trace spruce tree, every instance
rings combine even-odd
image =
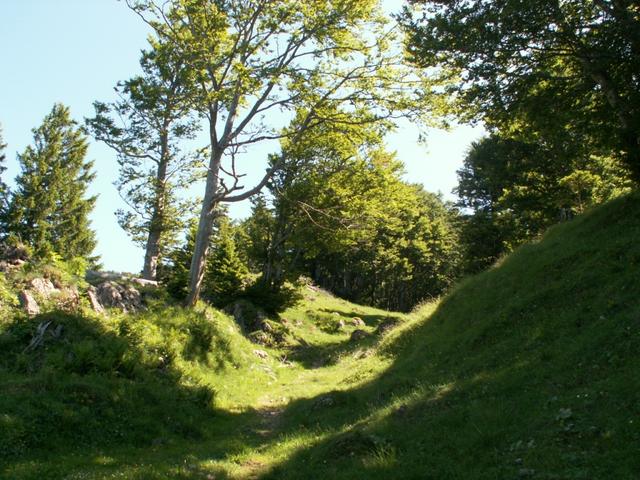
[[[3,141],[1,125],[0,127],[0,223],[1,221],[0,227],[2,230],[3,235],[4,233],[4,215],[7,207],[9,191],[7,186],[3,180],[3,176],[6,169],[5,160],[6,162],[6,156],[4,152],[6,145]]]
[[[209,256],[205,275],[203,292],[204,296],[216,306],[223,307],[232,302],[240,296],[248,273],[248,269],[241,259],[236,247],[233,235],[233,226],[227,215],[223,214],[216,220],[217,226],[217,231],[214,236]]]
[[[79,256],[93,262],[97,259],[91,255],[96,243],[94,231],[90,229],[88,216],[94,206],[96,197],[86,197],[88,185],[96,177],[92,170],[93,162],[85,160],[88,147],[86,138],[70,115],[69,109],[61,104],[56,104],[40,126],[33,130],[34,144],[29,146],[17,157],[22,171],[16,179],[16,189],[8,208],[8,232],[31,246],[37,258],[46,258],[56,254],[66,261]]]

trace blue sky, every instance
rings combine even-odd
[[[70,107],[73,117],[79,121],[93,113],[92,104],[95,100],[108,101],[114,99],[113,87],[118,82],[138,73],[139,52],[146,46],[147,29],[137,16],[130,11],[121,0],[1,0],[0,5],[0,50],[3,68],[0,77],[0,120],[7,149],[8,167],[5,177],[9,184],[18,172],[14,153],[21,152],[32,140],[31,129],[40,124],[55,102],[60,102]],[[456,173],[470,144],[483,134],[480,128],[458,127],[448,132],[429,130],[426,144],[418,144],[419,131],[412,125],[405,123],[388,139],[388,145],[406,165],[408,181],[424,184],[429,191],[441,191],[447,198],[453,198],[451,191],[456,183]],[[117,224],[113,212],[124,205],[112,183],[118,174],[115,155],[105,146],[92,141],[88,157],[94,160],[97,176],[90,193],[99,195],[96,208],[92,215],[92,226],[98,232],[98,252],[106,269],[136,272],[142,268],[143,251],[135,246]],[[268,151],[252,154],[252,171],[257,177],[264,167],[263,161]],[[232,205],[231,214],[237,218],[247,216],[250,206],[246,203]],[[386,1],[385,5],[399,5],[396,1]]]

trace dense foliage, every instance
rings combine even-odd
[[[628,0],[571,0],[560,2],[553,0],[522,1],[518,0],[457,0],[449,1],[411,0],[412,8],[406,8],[403,17],[409,35],[408,50],[416,64],[438,70],[446,77],[457,76],[458,81],[451,84],[448,93],[457,104],[459,114],[467,118],[480,119],[488,124],[529,140],[542,137],[547,142],[569,141],[590,146],[595,153],[621,157],[636,180],[640,179],[640,12],[636,2]]]
[[[401,181],[402,164],[378,147],[346,159],[340,157],[339,143],[332,142],[331,134],[324,145],[326,149],[297,151],[308,155],[306,162],[316,155],[314,168],[288,169],[272,183],[273,203],[272,215],[267,216],[263,202],[255,204],[252,217],[242,224],[249,237],[247,256],[255,263],[262,264],[260,280],[275,293],[285,280],[303,274],[336,294],[355,301],[397,310],[408,310],[424,299],[436,296],[443,292],[457,276],[459,256],[454,212],[435,195],[425,192],[421,187]],[[268,232],[266,238],[255,235],[257,224]],[[317,139],[307,147],[322,147],[323,143]],[[254,255],[264,255],[261,260]]]
[[[594,156],[584,157],[573,157],[560,154],[542,144],[534,144],[492,135],[473,144],[464,161],[463,168],[458,171],[459,182],[456,191],[460,198],[459,206],[469,213],[462,224],[461,238],[465,252],[465,269],[469,272],[475,272],[488,266],[505,253],[524,242],[541,234],[550,226],[560,221],[571,219],[593,205],[606,201],[630,190],[632,186],[626,171],[615,159]]]
[[[216,230],[212,239],[212,244],[208,259],[203,291],[203,297],[219,307],[224,307],[242,295],[247,280],[248,270],[238,253],[233,233],[233,227],[229,218],[223,215],[216,220]]]

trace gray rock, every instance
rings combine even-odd
[[[34,291],[38,295],[45,299],[50,297],[54,293],[58,293],[59,291],[53,284],[49,279],[43,278],[33,278],[29,283],[30,289]]]
[[[357,317],[353,317],[351,320],[351,324],[356,327],[362,327],[366,325],[364,321],[361,318]]]
[[[140,278],[132,278],[131,281],[132,282],[138,285],[143,287],[148,286],[152,287],[156,287],[160,284],[157,281]]]
[[[40,309],[38,304],[29,291],[23,290],[18,294],[18,298],[21,306],[26,313],[31,316],[39,315]]]
[[[96,290],[99,302],[105,307],[126,309],[123,300],[119,286],[114,282],[109,281],[99,284]]]
[[[333,407],[336,403],[335,399],[332,396],[328,395],[322,395],[315,400],[313,404],[313,408],[315,409],[319,409]]]
[[[131,286],[123,286],[112,281],[104,282],[97,286],[96,290],[96,294],[98,301],[103,307],[112,308],[120,308],[124,313],[133,312],[142,309],[142,299],[139,291]]]
[[[61,289],[56,291],[56,303],[58,307],[64,311],[71,312],[75,311],[79,306],[80,298],[80,294],[75,286],[71,286],[69,287],[65,287]]]
[[[98,299],[97,290],[94,286],[90,286],[87,291],[87,295],[92,309],[98,313],[104,313],[104,308]]]
[[[29,258],[29,255],[26,247],[22,245],[8,246],[10,245],[0,244],[0,258],[10,264],[15,265],[19,263],[22,264]]]
[[[122,287],[121,294],[126,306],[128,311],[134,311],[141,310],[143,307],[142,298],[140,293],[135,287],[131,286]]]
[[[521,478],[526,478],[533,477],[535,474],[535,470],[532,469],[522,468],[518,470],[518,476]]]
[[[237,324],[242,328],[244,332],[254,332],[258,330],[261,330],[267,333],[274,329],[269,324],[266,316],[264,312],[249,302],[240,300],[226,307],[225,311],[232,315]]]
[[[370,334],[365,331],[360,329],[357,329],[352,332],[350,337],[350,341],[359,341],[369,336],[369,335]]]
[[[383,335],[397,326],[400,322],[398,319],[394,318],[388,318],[379,324],[375,331],[376,335]]]
[[[253,352],[255,355],[262,359],[266,359],[268,358],[268,354],[266,351],[258,349],[255,349]]]
[[[117,272],[107,272],[91,270],[87,270],[85,274],[85,280],[90,283],[94,284],[98,284],[110,281],[121,281],[125,279],[125,275],[121,273]]]

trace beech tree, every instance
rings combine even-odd
[[[348,146],[348,136],[330,135],[315,137],[293,149],[291,156],[298,159],[319,155],[317,168],[302,168],[286,179],[286,170],[274,176],[278,180],[273,191],[274,220],[271,224],[271,244],[262,259],[264,265],[261,282],[274,294],[284,280],[303,274],[334,293],[350,300],[384,308],[407,311],[424,299],[440,295],[457,278],[459,253],[456,226],[456,213],[437,196],[424,191],[420,186],[405,183],[400,178],[403,172],[402,163],[375,143],[360,149]]]
[[[17,158],[22,170],[16,179],[16,187],[8,208],[7,228],[10,233],[31,246],[37,256],[42,257],[57,254],[65,260],[81,257],[91,261],[96,260],[91,254],[96,244],[94,231],[90,228],[88,216],[96,202],[96,197],[87,197],[88,186],[95,176],[92,170],[93,162],[85,160],[88,143],[76,122],[71,119],[69,108],[57,103],[40,126],[33,130],[34,144],[29,146]]]
[[[455,191],[460,198],[458,205],[474,213],[466,216],[462,226],[462,240],[465,250],[465,267],[468,272],[474,273],[492,264],[502,255],[520,244],[541,234],[551,225],[580,213],[590,206],[602,202],[629,191],[632,185],[627,172],[616,159],[578,153],[573,149],[568,153],[550,149],[548,145],[528,143],[493,135],[473,143],[458,174],[458,185]]]
[[[415,63],[447,76],[458,74],[460,81],[446,92],[458,103],[459,113],[467,119],[483,120],[489,127],[496,127],[504,134],[514,134],[526,141],[554,141],[560,137],[601,149],[600,154],[620,155],[636,179],[640,181],[640,13],[636,0],[534,0],[454,0],[450,1],[412,0],[403,15],[403,22],[409,35],[408,50]]]
[[[120,226],[138,243],[146,249],[142,274],[143,278],[155,280],[159,262],[166,251],[174,245],[177,237],[184,227],[185,210],[189,209],[189,202],[179,198],[176,192],[194,182],[194,169],[198,162],[198,154],[181,150],[181,142],[194,138],[198,128],[197,120],[191,115],[188,92],[192,81],[192,72],[185,68],[184,61],[173,53],[167,44],[163,45],[151,40],[152,49],[142,54],[140,64],[144,73],[120,84],[116,88],[120,100],[109,104],[94,102],[96,116],[86,120],[86,125],[95,138],[104,142],[117,152],[120,173],[116,185],[130,209],[116,211]]]
[[[402,113],[418,115],[416,87],[424,81],[405,64],[402,54],[396,46],[396,27],[387,23],[381,14],[377,0],[319,0],[311,2],[292,0],[128,0],[128,5],[154,29],[159,42],[171,44],[184,60],[185,66],[198,76],[193,93],[193,102],[198,112],[208,123],[210,154],[205,188],[190,273],[190,292],[186,304],[193,305],[197,300],[203,279],[206,256],[217,206],[223,202],[234,202],[247,199],[261,190],[284,161],[282,152],[255,185],[245,188],[241,179],[245,168],[243,155],[250,146],[286,138],[294,143],[305,132],[327,122],[374,122]],[[294,112],[303,107],[306,114],[292,127],[287,128]],[[342,105],[351,109],[348,117],[337,107]],[[336,112],[336,116],[322,116],[322,110]]]

